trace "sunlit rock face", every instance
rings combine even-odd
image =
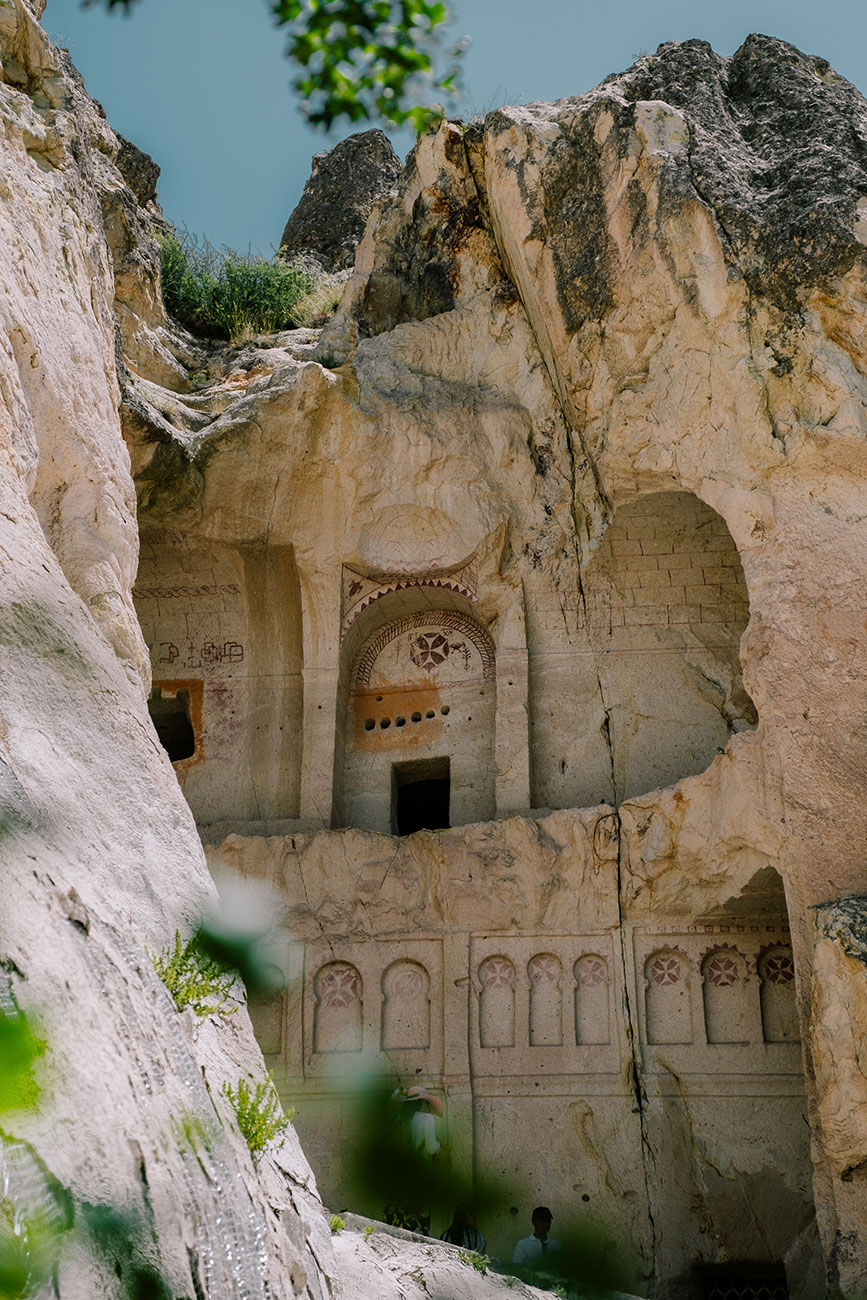
[[[127,322],[130,357],[143,345],[163,378],[181,370],[155,334],[163,322],[149,217],[123,179],[130,149],[110,130],[63,53],[50,46],[27,5],[13,0],[0,7],[0,341],[0,583],[0,855],[0,1013],[28,1012],[47,1041],[41,1112],[4,1112],[0,1137],[0,1212],[4,1281],[13,1222],[34,1264],[44,1244],[57,1281],[37,1290],[67,1298],[128,1296],[136,1250],[173,1296],[327,1296],[332,1292],[330,1236],[310,1169],[292,1132],[278,1155],[254,1167],[221,1089],[241,1077],[264,1078],[264,1066],[243,1006],[227,1021],[178,1015],[147,954],[188,930],[216,900],[194,823],[147,713],[150,666],[130,595],[138,560],[135,496],[119,420],[115,317]],[[116,1260],[77,1248],[67,1231],[70,1202],[54,1199],[58,1184],[68,1188],[80,1227],[86,1203],[130,1215],[141,1229]],[[6,1085],[11,1064],[5,1036],[0,1065]]]
[[[370,1064],[440,1090],[456,1160],[493,1174],[509,1195],[486,1226],[493,1250],[508,1253],[516,1232],[509,1206],[546,1202],[599,1228],[632,1264],[636,1289],[698,1296],[734,1266],[738,1285],[787,1284],[792,1297],[864,1290],[861,1059],[854,1041],[844,1069],[832,1060],[833,1008],[855,1003],[859,968],[815,908],[864,890],[862,782],[865,358],[863,332],[867,111],[861,96],[824,64],[770,38],[753,37],[729,60],[699,41],[665,47],[581,98],[502,110],[468,126],[447,123],[417,143],[399,187],[371,216],[340,310],[318,341],[300,333],[235,354],[221,383],[176,404],[171,433],[154,414],[129,428],[144,531],[155,557],[137,579],[156,683],[202,701],[191,754],[175,763],[215,865],[280,883],[298,978],[284,998],[256,1011],[260,1034],[329,1199],[345,1195],[341,1153],[352,1134],[352,1079]],[[181,574],[209,553],[235,575],[158,589],[157,572]]]
[[[261,1069],[244,1016],[191,1033],[162,1000],[141,945],[164,943],[211,899],[193,819],[214,867],[275,886],[291,978],[284,993],[253,1008],[257,1034],[329,1204],[347,1204],[346,1154],[358,1124],[352,1098],[366,1070],[430,1088],[445,1104],[439,1127],[457,1169],[490,1175],[505,1197],[483,1226],[493,1253],[508,1257],[535,1203],[599,1235],[640,1294],[699,1297],[722,1285],[786,1287],[797,1300],[865,1292],[865,1064],[857,1023],[862,1004],[864,573],[864,241],[867,105],[822,62],[762,36],[724,60],[699,41],[667,46],[580,98],[503,110],[467,127],[447,122],[417,143],[395,193],[372,212],[339,313],[320,337],[302,330],[236,347],[198,345],[165,322],[146,212],[117,171],[121,147],[19,3],[4,9],[7,182],[29,201],[2,209],[9,259],[6,383],[10,671],[1,682],[14,816],[2,954],[21,1002],[59,1006],[55,1041],[76,1132],[21,1130],[58,1175],[95,1200],[92,1148],[104,1151],[114,1194],[142,1197],[141,1149],[160,1246],[178,1293],[233,1294],[205,1265],[228,1260],[208,1235],[212,1190],[229,1170],[229,1214],[251,1211],[245,1242],[277,1293],[324,1294],[334,1264],[312,1177],[295,1142],[255,1173],[232,1130],[190,1194],[176,1192],[191,1156],[162,1138],[191,1078],[218,1101],[221,1080]],[[337,1251],[351,1288],[386,1286],[383,1247],[352,1240]],[[112,1123],[86,1107],[101,1087]],[[133,478],[142,548],[137,573]]]

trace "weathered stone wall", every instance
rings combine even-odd
[[[150,1186],[179,1185],[188,1161],[159,1137],[200,1062],[212,1087],[251,1060],[252,1044],[213,1025],[182,1049],[139,942],[160,942],[211,898],[188,813],[146,716],[147,659],[130,596],[136,553],[131,492],[117,426],[112,310],[123,330],[122,411],[146,549],[137,598],[163,706],[188,698],[195,752],[176,765],[215,865],[278,885],[287,914],[294,982],[283,1000],[255,1009],[261,1036],[329,1193],[338,1198],[355,1063],[373,1062],[442,1091],[455,1161],[493,1169],[526,1212],[538,1199],[604,1227],[617,1251],[634,1250],[636,1285],[661,1295],[696,1293],[696,1267],[736,1260],[784,1264],[792,1296],[864,1293],[864,1046],[857,1030],[865,978],[857,936],[863,890],[865,458],[863,327],[867,106],[826,64],[763,37],[723,61],[699,41],[665,48],[583,98],[502,111],[466,131],[447,123],[418,143],[396,195],[372,215],[339,315],[318,342],[304,332],[238,349],[200,349],[166,329],[140,206],[113,164],[120,147],[17,0],[4,14],[7,183],[21,199],[6,211],[8,494],[8,672],[3,681],[14,847],[3,953],[23,1002],[47,1002],[68,969],[57,1033],[77,1147],[34,1128],[31,1140],[83,1194],[138,1192],[138,1134]],[[268,1235],[275,1286],[325,1293],[330,1255],[311,1179],[294,1146],[288,1182],[269,1165],[258,1177],[231,1137],[220,1159]],[[396,839],[388,834],[400,764],[450,760],[472,794],[457,815],[487,820]],[[181,1204],[156,1194],[153,1212],[172,1280],[186,1289],[210,1242],[185,1246],[222,1171],[209,1170]],[[112,1078],[109,1134],[91,1108],[93,1063]],[[356,671],[373,644],[392,657],[369,681]],[[498,1250],[517,1236],[509,1214],[487,1226]],[[109,1179],[79,1160],[96,1148]],[[50,963],[36,936],[52,933]]]
[[[120,171],[124,146],[86,95],[67,57],[48,43],[29,4],[11,0],[0,7],[0,524],[0,1010],[25,1009],[47,1039],[41,1110],[4,1112],[0,1156],[5,1250],[13,1221],[31,1249],[42,1212],[60,1250],[52,1292],[67,1300],[124,1294],[130,1242],[118,1262],[92,1255],[61,1230],[67,1210],[52,1201],[52,1177],[82,1202],[131,1215],[142,1227],[139,1246],[172,1295],[328,1297],[334,1290],[329,1233],[312,1175],[293,1131],[279,1153],[254,1166],[221,1090],[225,1082],[265,1077],[245,1007],[225,1022],[178,1015],[147,954],[184,934],[217,902],[190,812],[147,716],[148,661],[130,595],[139,555],[134,490],[119,421],[115,313],[133,325],[129,339],[152,357],[170,356],[158,334],[157,255],[146,217]]]
[[[667,47],[581,99],[505,110],[466,131],[449,123],[417,144],[397,196],[372,216],[339,314],[319,343],[320,369],[301,339],[238,360],[269,372],[248,395],[195,431],[182,410],[174,421],[202,478],[194,497],[196,536],[225,544],[293,546],[301,588],[304,691],[299,816],[290,826],[260,821],[208,827],[213,862],[280,881],[304,963],[297,992],[269,1016],[271,1047],[280,1039],[285,1094],[303,1098],[313,1155],[330,1181],[344,1095],[329,1082],[323,1007],[336,980],[360,994],[348,1028],[359,1048],[444,1090],[457,1147],[492,1160],[532,1204],[537,1189],[622,1226],[639,1246],[639,1276],[662,1294],[696,1286],[694,1266],[749,1259],[785,1264],[793,1294],[816,1295],[823,1262],[830,1288],[855,1297],[864,1287],[860,1128],[842,1122],[824,1024],[855,970],[830,958],[840,941],[817,929],[815,907],[863,891],[860,714],[863,706],[864,414],[860,319],[865,267],[859,203],[867,188],[864,101],[823,64],[766,38],[753,38],[729,61],[697,42]],[[492,639],[497,685],[493,740],[496,821],[395,840],[325,828],[349,821],[340,783],[346,764],[349,649],[347,569],[382,613],[401,582],[422,592],[473,562],[474,587],[413,597],[417,610],[469,613]],[[579,1043],[574,1027],[584,957],[604,959],[609,981],[609,1043]],[[189,477],[165,474],[171,450],[137,438],[134,455],[150,455],[146,513],[192,512]],[[387,970],[405,960],[417,1047],[386,1044]],[[257,505],[264,481],[274,488],[266,524]],[[526,818],[534,805],[592,806]],[[489,976],[507,1007],[481,1001]],[[792,1039],[793,976],[802,1046]],[[601,1037],[601,1001],[586,1023]]]
[[[517,1233],[511,1205],[525,1217],[533,1204],[551,1202],[557,1219],[595,1226],[609,1239],[618,1258],[633,1260],[635,1290],[645,1291],[654,1274],[668,1286],[689,1286],[694,1263],[729,1258],[787,1262],[792,1295],[810,1297],[822,1283],[813,1216],[806,1110],[790,936],[779,878],[768,868],[732,903],[725,874],[706,889],[701,911],[685,915],[677,905],[640,920],[618,898],[618,861],[611,814],[605,808],[414,836],[400,841],[347,833],[267,839],[232,836],[210,854],[219,867],[278,882],[288,903],[294,982],[288,997],[255,1012],[261,1040],[286,1098],[297,1105],[299,1131],[329,1200],[340,1204],[347,1195],[344,1159],[357,1122],[353,1094],[369,1070],[438,1088],[447,1105],[445,1127],[456,1167],[496,1178],[506,1203],[483,1223],[494,1253],[509,1257]],[[676,786],[693,819],[712,809],[721,792],[717,772]],[[638,846],[645,823],[624,828],[620,847]],[[655,800],[650,796],[633,810],[647,818]],[[645,1142],[653,1154],[646,1169],[640,1155]],[[639,884],[629,872],[626,893]]]
[[[703,769],[734,732],[755,722],[755,713],[741,683],[738,649],[748,618],[748,599],[738,553],[724,520],[691,494],[659,492],[621,506],[576,587],[573,607],[560,606],[545,586],[527,583],[532,799],[534,807],[567,807],[631,797]]]
[[[155,528],[145,531],[134,596],[150,655],[153,686],[164,697],[184,690],[190,698],[195,750],[174,766],[184,794],[198,822],[291,818],[298,816],[300,786],[299,735],[302,705],[300,592],[291,548],[232,547],[196,542],[175,529]]]

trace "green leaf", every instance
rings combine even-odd
[[[32,1110],[36,1108],[39,1098],[39,1088],[34,1071],[35,1064],[45,1051],[45,1042],[36,1033],[28,1018],[21,1012],[0,1012],[0,1114],[16,1110]]]

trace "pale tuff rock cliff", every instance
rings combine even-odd
[[[0,754],[2,890],[0,909],[0,1008],[18,1005],[40,1018],[49,1044],[44,1114],[4,1114],[0,1158],[4,1224],[19,1216],[26,1225],[50,1199],[45,1178],[58,1178],[82,1202],[111,1205],[141,1217],[148,1257],[175,1296],[333,1295],[331,1239],[308,1165],[292,1132],[278,1157],[254,1168],[220,1093],[223,1082],[264,1072],[244,1008],[229,1020],[195,1025],[176,1013],[145,952],[189,928],[216,900],[192,819],[150,723],[145,702],[150,668],[130,595],[138,558],[134,492],[119,424],[114,315],[133,325],[130,348],[160,321],[156,250],[134,196],[122,179],[126,146],[108,128],[65,56],[48,44],[26,3],[0,5],[2,198],[0,202],[0,394],[2,602],[0,608]],[[61,1253],[57,1290],[67,1300],[116,1295],[121,1284],[112,1267],[71,1247]],[[208,1149],[179,1135],[195,1123],[219,1130]]]
[[[212,901],[190,810],[214,864],[278,888],[291,934],[289,991],[255,1009],[257,1033],[329,1202],[341,1204],[355,1063],[440,1092],[454,1161],[495,1176],[518,1208],[546,1199],[602,1233],[645,1294],[700,1295],[701,1269],[762,1268],[797,1300],[867,1288],[863,912],[865,454],[864,243],[867,107],[824,63],[759,36],[726,61],[700,42],[666,46],[583,97],[492,113],[483,125],[444,124],[417,144],[397,187],[372,213],[339,314],[320,337],[302,330],[236,348],[199,345],[164,321],[149,223],[153,176],[110,131],[22,2],[0,8],[3,39],[5,428],[3,750],[10,789],[1,954],[16,999],[47,1010],[60,1094],[56,1128],[21,1131],[50,1168],[86,1198],[131,1200],[152,1218],[161,1263],[180,1295],[286,1294],[383,1293],[429,1265],[384,1258],[398,1247],[348,1234],[334,1255],[311,1175],[295,1139],[255,1172],[230,1125],[207,1159],[166,1136],[179,1109],[209,1108],[222,1080],[261,1069],[244,1014],[194,1033],[167,1005],[145,955]],[[516,1221],[507,1210],[485,1226],[496,1254],[510,1252]],[[234,1276],[215,1227],[217,1207],[239,1242]],[[430,1264],[430,1288],[451,1286],[450,1254]],[[152,716],[174,760],[174,777],[146,713],[148,643]],[[137,549],[129,467],[136,481],[141,552],[131,605]],[[60,1294],[82,1293],[71,1270]]]
[[[695,1293],[696,1270],[739,1261],[785,1271],[791,1296],[864,1292],[863,1049],[840,1008],[860,1006],[864,966],[849,954],[834,907],[864,891],[863,741],[865,506],[864,206],[867,196],[865,101],[824,63],[767,37],[753,37],[729,60],[699,42],[666,46],[583,97],[495,112],[481,125],[446,124],[416,145],[396,194],[371,216],[340,311],[316,345],[302,333],[234,354],[228,375],[191,401],[135,385],[152,414],[130,427],[144,544],[136,598],[164,707],[186,711],[194,744],[175,764],[214,863],[280,883],[297,940],[298,988],[259,1016],[259,1032],[329,1198],[339,1196],[343,1108],[331,1081],[346,1051],[442,1089],[455,1142],[520,1197],[537,1187],[600,1224],[635,1258],[635,1287]],[[422,787],[444,803],[437,830],[410,835]],[[495,1249],[505,1252],[514,1228],[508,1217],[489,1226]]]

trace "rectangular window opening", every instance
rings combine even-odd
[[[421,829],[435,830],[449,828],[450,780],[450,760],[447,756],[392,764],[392,833],[404,836]]]
[[[173,763],[194,756],[196,744],[190,709],[190,691],[182,689],[163,695],[163,689],[156,685],[148,701],[148,709],[160,742]]]

